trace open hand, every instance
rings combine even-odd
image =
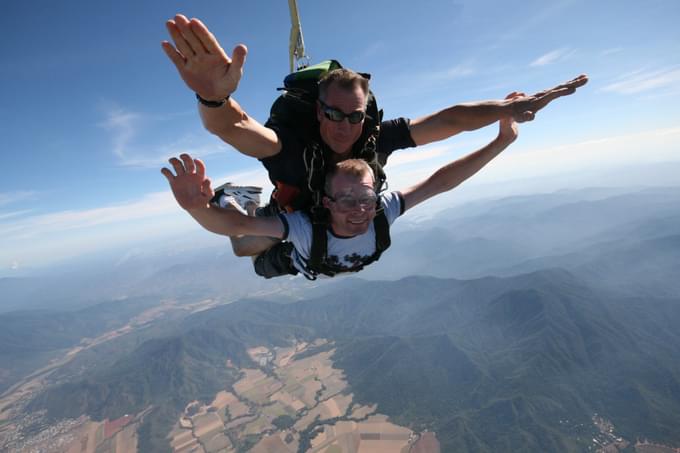
[[[188,211],[195,209],[201,209],[207,207],[210,200],[214,195],[210,179],[205,176],[205,164],[199,159],[193,159],[189,154],[182,154],[179,159],[174,157],[168,160],[175,171],[176,175],[170,170],[166,168],[161,168],[161,173],[167,178],[174,196],[179,205],[184,209]]]
[[[235,47],[232,53],[233,59],[226,54],[215,37],[199,19],[188,20],[184,15],[179,14],[166,22],[167,29],[176,46],[167,41],[162,41],[162,47],[167,55],[177,68],[181,77],[190,89],[200,95],[203,99],[217,101],[225,98],[236,90],[242,75],[247,49],[244,45],[240,44]]]
[[[577,88],[586,84],[588,80],[587,75],[581,75],[573,79],[550,89],[542,91],[530,96],[523,95],[519,97],[513,97],[510,103],[512,107],[513,115],[514,119],[518,122],[530,121],[534,119],[536,113],[555,99],[564,96],[573,94]]]

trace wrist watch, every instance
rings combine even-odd
[[[224,105],[226,101],[230,98],[230,95],[227,95],[224,99],[217,101],[210,101],[203,98],[197,93],[196,92],[196,97],[199,102],[203,105],[210,108],[218,108]]]

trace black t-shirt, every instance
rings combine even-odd
[[[270,179],[274,184],[281,183],[303,189],[306,185],[306,170],[303,155],[306,142],[291,129],[279,127],[272,127],[282,144],[281,151],[273,156],[261,159],[262,163],[268,171]],[[391,153],[395,150],[407,148],[416,146],[409,131],[409,120],[405,118],[399,118],[381,122],[379,137],[377,144],[377,151],[380,162],[385,162]]]

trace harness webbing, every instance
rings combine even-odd
[[[327,233],[330,223],[330,213],[323,205],[324,186],[328,167],[332,160],[327,153],[332,153],[320,140],[316,115],[316,103],[318,96],[318,80],[324,72],[343,67],[336,60],[329,60],[290,74],[284,79],[284,93],[274,102],[266,126],[282,125],[297,130],[305,143],[303,157],[306,173],[306,187],[302,187],[293,200],[289,199],[279,205],[281,209],[290,210],[305,209],[309,215],[313,233],[309,259],[307,263],[308,272],[314,280],[318,274],[335,275],[348,269],[327,263]],[[375,177],[375,189],[378,194],[386,187],[386,177],[382,167],[387,157],[378,155],[377,149],[382,111],[378,109],[374,95],[369,90],[367,105],[366,118],[361,136],[352,150],[352,156],[366,161],[372,169]],[[378,201],[374,223],[376,235],[376,252],[370,258],[369,263],[377,260],[382,252],[390,246],[389,226],[382,207]],[[361,270],[362,266],[349,270],[350,272]],[[370,75],[361,73],[363,77],[370,79]]]
[[[383,207],[378,199],[376,209],[376,214],[373,221],[375,233],[375,252],[365,262],[360,265],[350,269],[329,263],[327,252],[327,240],[328,228],[330,220],[330,214],[327,208],[316,209],[317,207],[312,208],[310,215],[310,219],[312,223],[312,242],[309,259],[307,262],[305,276],[309,279],[314,281],[319,274],[326,275],[332,277],[340,273],[353,272],[357,272],[361,270],[366,266],[378,260],[383,252],[391,245],[391,241],[389,229],[389,223]]]
[[[330,213],[328,209],[322,206],[316,205],[310,209],[310,220],[312,224],[312,240],[309,259],[307,263],[307,267],[311,275],[321,273],[322,264],[327,257],[327,230],[330,223]]]

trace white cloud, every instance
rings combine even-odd
[[[389,158],[385,168],[388,178],[389,188],[393,190],[406,188],[428,177],[438,168],[481,147],[490,140],[481,137],[475,140],[458,141],[451,143],[425,145],[409,151],[403,150],[392,154]]]
[[[181,213],[181,209],[177,204],[170,190],[160,192],[150,193],[139,199],[92,209],[59,211],[54,213],[35,215],[28,215],[31,211],[20,211],[0,217],[5,222],[0,222],[0,236],[10,240],[14,238],[29,238],[44,235],[53,235],[61,232],[94,228],[106,225],[117,225],[145,219],[158,217],[163,215]],[[228,181],[240,185],[258,185],[266,188],[270,184],[266,174],[262,169],[253,170],[222,175],[217,178],[211,177],[214,186]]]
[[[447,146],[435,146],[408,151],[401,151],[390,156],[388,163],[390,169],[394,169],[396,167],[418,163],[435,158],[447,153],[455,147],[451,146]]]
[[[222,152],[229,147],[203,131],[199,134],[185,133],[177,138],[177,134],[172,133],[174,125],[170,122],[180,116],[185,116],[187,112],[165,115],[150,115],[129,111],[115,106],[106,108],[105,114],[106,118],[99,125],[111,133],[112,151],[117,158],[120,165],[133,167],[156,168],[166,163],[168,158],[186,152],[195,157],[204,157]],[[163,131],[160,135],[174,138],[164,143],[149,138],[157,127]]]
[[[438,70],[434,70],[429,72],[420,74],[420,78],[427,80],[446,80],[444,81],[454,80],[474,75],[477,71],[471,62],[462,62],[452,67]],[[419,78],[417,74],[415,78]]]
[[[34,268],[49,263],[95,251],[109,249],[121,242],[129,241],[134,238],[153,237],[175,228],[172,223],[172,216],[181,219],[182,213],[169,191],[150,194],[140,199],[114,205],[80,211],[72,210],[44,214],[19,216],[0,220],[0,235],[3,239],[3,246],[0,250],[0,267],[9,268],[12,263],[19,263],[24,267]],[[156,234],[149,231],[148,225],[155,225]]]
[[[120,109],[116,109],[108,112],[106,120],[101,125],[113,133],[113,153],[122,160],[125,160],[125,151],[128,146],[130,141],[137,135],[137,126],[141,121],[141,115],[133,112],[126,112]]]
[[[229,148],[225,145],[218,143],[197,143],[199,140],[205,142],[205,137],[201,138],[191,136],[187,136],[173,143],[153,147],[143,152],[134,153],[130,156],[124,156],[120,163],[125,166],[148,168],[159,168],[164,165],[167,165],[169,157],[178,156],[183,153],[187,153],[196,158],[204,158],[211,155],[222,153]]]
[[[29,200],[35,197],[37,193],[34,191],[15,191],[11,192],[0,193],[0,206],[8,205]]]
[[[545,3],[534,9],[530,15],[523,17],[519,20],[511,21],[504,32],[494,28],[491,29],[493,32],[489,39],[494,43],[489,48],[494,49],[501,47],[509,42],[535,34],[535,30],[550,21],[559,21],[561,16],[565,10],[571,9],[578,0],[555,0]]]
[[[443,84],[450,81],[468,77],[475,74],[477,70],[471,61],[459,63],[451,67],[430,68],[426,71],[420,72],[416,72],[410,71],[390,74],[388,79],[390,84],[395,87],[393,90],[387,89],[382,91],[386,93],[381,95],[382,97],[389,96],[393,98],[398,98],[404,96],[415,96],[410,90],[396,89],[396,87],[413,86],[424,88],[435,89]],[[401,93],[401,95],[395,95],[394,92]],[[419,90],[419,96],[423,93]]]
[[[442,89],[447,90],[451,82],[470,77],[478,73],[477,67],[469,60],[450,67],[431,68],[427,71],[419,72],[408,71],[404,72],[392,72],[385,77],[381,77],[381,86],[378,102],[383,106],[390,105],[392,109],[408,108],[413,110],[414,104],[421,113],[411,112],[412,118],[423,114],[432,113],[427,104],[432,97],[436,98],[437,103],[441,102],[441,95]],[[419,87],[414,91],[412,87]]]
[[[170,192],[160,192],[147,195],[139,200],[121,204],[80,211],[73,210],[30,216],[21,216],[13,220],[0,223],[0,236],[10,240],[19,239],[28,239],[43,236],[52,236],[65,231],[86,229],[104,225],[122,223],[145,218],[152,217],[179,209],[171,196]]]
[[[135,200],[84,210],[70,210],[44,214],[36,214],[30,210],[12,212],[0,216],[0,235],[3,239],[3,245],[0,249],[0,268],[10,269],[16,263],[21,263],[22,267],[35,267],[88,253],[104,250],[161,235],[168,235],[182,231],[189,231],[200,234],[202,229],[176,203],[170,190],[148,194]],[[214,186],[228,181],[241,185],[259,185],[270,191],[270,185],[265,170],[259,169],[215,176],[210,174]],[[262,197],[263,201],[268,199],[269,193],[265,190]]]
[[[360,59],[364,60],[368,60],[374,57],[385,50],[387,46],[384,41],[376,41],[372,42],[365,47],[360,57]]]
[[[541,56],[530,63],[530,66],[542,66],[554,63],[558,61],[566,58],[573,54],[575,50],[568,48],[559,48],[551,51]]]
[[[622,76],[616,81],[605,86],[601,90],[625,95],[634,94],[661,88],[676,87],[680,82],[680,68],[674,66],[665,68],[653,70],[640,69]]]
[[[544,146],[531,149],[523,148],[521,139],[465,183],[465,187],[483,184],[491,185],[513,181],[586,171],[600,172],[616,166],[680,161],[680,128],[669,128],[600,138],[555,146]],[[427,149],[397,153],[389,159],[386,169],[390,189],[400,189],[410,186],[432,174],[436,169],[485,145],[491,137],[481,137],[477,139],[449,146],[441,145]]]
[[[17,211],[2,213],[0,213],[0,221],[11,218],[16,217],[24,216],[29,213],[33,211],[31,210],[19,210],[21,211]]]
[[[680,127],[677,128],[660,129],[607,137],[550,147],[545,147],[519,152],[503,154],[475,180],[479,182],[494,182],[589,170],[602,170],[616,166],[660,162],[680,161],[678,150],[680,146]]]
[[[3,239],[3,245],[0,249],[0,261],[6,269],[19,262],[22,267],[35,267],[53,261],[141,241],[151,237],[182,231],[201,233],[201,229],[175,202],[169,190],[149,194],[141,198],[122,203],[79,211],[72,210],[32,216],[32,212],[18,212],[0,218],[0,235]],[[601,138],[551,147],[542,147],[529,150],[523,149],[520,141],[472,178],[471,185],[504,183],[508,181],[548,176],[577,171],[609,169],[614,165],[676,161],[680,161],[680,127]],[[406,187],[429,175],[437,168],[483,145],[489,137],[480,137],[474,140],[425,147],[412,151],[403,151],[392,156],[387,167],[391,188],[396,189]],[[266,173],[261,169],[222,175],[212,181],[270,187]]]
[[[612,48],[606,49],[601,52],[601,56],[606,56],[622,52],[624,49],[625,48],[617,47],[616,48]]]

